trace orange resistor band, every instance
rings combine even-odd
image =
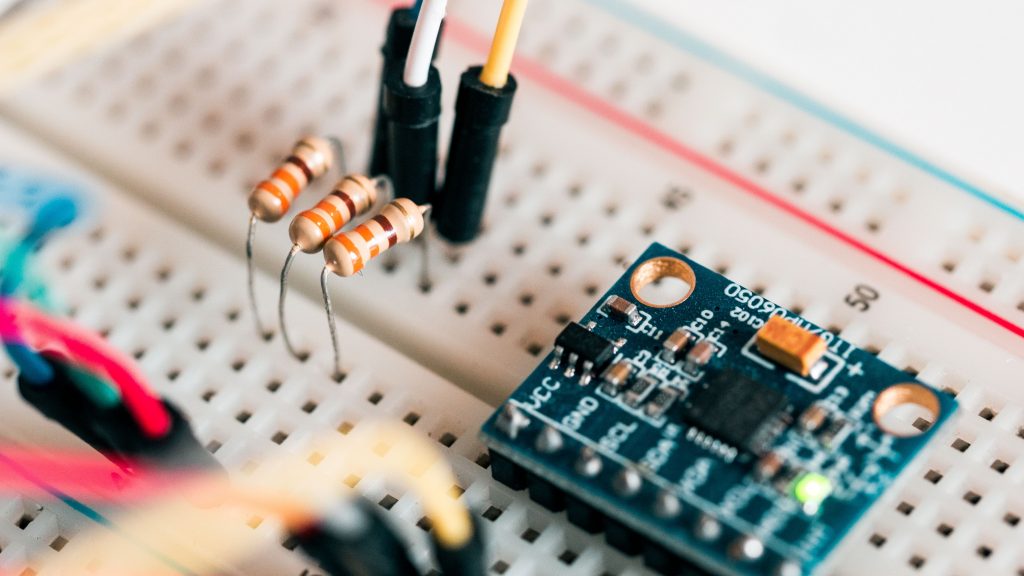
[[[328,240],[356,217],[368,211],[377,201],[380,182],[358,174],[347,176],[336,184],[335,188],[314,207],[298,214],[290,225],[289,233],[293,244],[306,253],[314,253],[320,250]]]
[[[424,214],[427,209],[404,197],[393,201],[383,208],[380,213],[352,230],[339,234],[328,240],[324,247],[325,266],[333,273],[343,277],[351,276],[361,271],[369,261],[375,258],[388,249],[398,244],[411,241],[422,233],[425,225]]]
[[[260,221],[275,222],[284,216],[290,208],[291,204],[312,181],[326,173],[335,162],[334,148],[328,140],[320,137],[306,137],[296,143],[290,155],[273,173],[270,178],[262,181],[253,188],[249,198],[249,209]]]

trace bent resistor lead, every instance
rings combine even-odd
[[[283,339],[287,349],[296,359],[301,357],[292,344],[288,331],[285,317],[288,274],[295,257],[299,251],[310,254],[320,251],[328,240],[359,216],[367,212],[376,205],[381,197],[389,201],[392,195],[390,181],[385,177],[370,178],[360,174],[349,174],[337,183],[332,191],[328,194],[314,207],[299,213],[290,224],[289,231],[290,238],[293,244],[283,264],[280,275],[278,314]]]
[[[396,245],[409,242],[419,236],[426,226],[424,214],[430,209],[429,205],[421,206],[406,198],[399,198],[391,202],[376,215],[350,231],[339,233],[326,242],[324,249],[325,266],[321,274],[321,288],[334,351],[334,366],[336,375],[342,374],[337,334],[331,301],[327,287],[328,272],[343,277],[350,277],[362,271],[369,262]]]
[[[285,215],[296,198],[317,178],[326,174],[341,157],[340,144],[337,140],[312,136],[304,138],[295,144],[289,156],[275,170],[270,177],[258,183],[250,192],[248,203],[251,214],[249,222],[246,247],[249,301],[253,316],[260,334],[266,338],[271,334],[264,327],[261,321],[255,296],[253,250],[255,238],[255,225],[257,220],[270,223],[278,221]]]

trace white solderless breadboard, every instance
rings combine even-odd
[[[99,201],[97,218],[47,247],[42,264],[77,321],[107,336],[113,344],[134,356],[155,385],[188,413],[198,437],[235,473],[244,474],[285,450],[317,464],[315,438],[326,433],[356,434],[361,421],[386,418],[404,422],[438,442],[455,468],[463,498],[485,516],[492,539],[494,563],[510,574],[550,573],[570,566],[584,575],[605,564],[616,573],[640,574],[636,563],[600,546],[600,539],[558,522],[527,501],[490,479],[485,452],[474,433],[492,408],[358,329],[341,324],[341,339],[345,346],[347,376],[340,382],[329,376],[330,348],[322,338],[305,363],[293,359],[282,349],[279,339],[268,342],[254,336],[235,286],[222,282],[223,277],[243,274],[244,264],[185,228],[166,219],[56,157],[42,151],[28,137],[0,125],[0,149],[6,162],[63,176],[88,187]],[[53,554],[82,554],[86,565],[89,551],[76,548],[76,535],[91,523],[62,504],[5,497],[0,505],[0,567],[34,570],[46,575],[45,562]],[[289,549],[278,523],[271,518],[239,516],[239,527],[246,526],[266,541],[234,574],[299,575],[309,563]],[[15,395],[11,364],[3,359],[4,436],[25,444],[76,444],[26,406]],[[369,477],[355,488],[371,500],[381,502],[415,543],[414,558],[429,564],[426,535],[419,526],[423,517],[415,498],[392,490],[382,479]],[[311,301],[295,298],[294,321],[307,326],[324,324],[322,312]]]
[[[521,44],[520,91],[495,179],[484,237],[459,252],[433,247],[431,289],[419,289],[420,251],[406,246],[358,279],[332,281],[337,309],[347,320],[384,343],[360,355],[347,337],[348,361],[413,396],[423,387],[392,371],[395,357],[410,359],[471,394],[456,393],[473,411],[423,399],[417,410],[425,425],[464,414],[454,447],[473,460],[475,429],[484,415],[534,367],[563,323],[578,316],[650,241],[664,241],[937,386],[957,392],[963,410],[954,432],[931,447],[921,466],[884,498],[843,547],[834,564],[838,573],[1015,574],[1023,570],[1024,390],[1019,384],[1024,350],[1024,224],[1013,215],[908,165],[644,30],[615,19],[617,0],[534,0]],[[242,403],[297,427],[338,426],[298,410],[278,408],[261,380],[322,382],[324,403],[350,384],[335,389],[326,374],[326,324],[317,309],[320,256],[300,257],[292,273],[294,330],[303,346],[316,351],[307,367],[280,360],[274,376],[247,365],[232,371],[239,350],[260,350],[260,360],[285,357],[278,338],[264,344],[254,335],[245,307],[241,261],[247,189],[267,172],[299,135],[309,132],[337,133],[347,145],[350,167],[365,165],[386,3],[369,0],[289,2],[219,0],[153,32],[26,87],[3,104],[3,114],[148,203],[134,213],[162,212],[239,260],[233,263],[196,261],[171,234],[150,233],[115,209],[102,215],[109,235],[137,238],[137,253],[205,269],[203,297],[191,302],[190,285],[174,296],[149,278],[133,279],[131,264],[96,253],[112,285],[152,302],[155,323],[178,297],[185,300],[177,321],[193,327],[187,336],[153,334],[146,346],[161,345],[157,358],[179,358],[177,380],[165,389],[227,385],[232,403],[183,401],[203,436],[229,447],[228,433],[251,428],[235,421]],[[504,513],[495,522],[499,543],[495,572],[617,574],[634,565],[510,492],[491,486],[480,469],[464,466]],[[481,61],[499,2],[454,2],[439,64],[448,87],[467,64]],[[132,351],[140,324],[117,300],[98,299],[81,320],[109,326],[115,342]],[[285,225],[258,229],[259,265],[273,278],[288,248]],[[849,307],[843,299],[862,283],[882,295],[865,313]],[[94,290],[96,278],[57,268],[71,286]],[[209,301],[215,292],[233,319],[210,322]],[[276,296],[270,281],[261,285],[261,301],[269,318]],[[146,354],[141,361],[156,377],[170,369]],[[42,545],[27,549],[30,564],[49,553]],[[132,317],[131,331],[119,337],[116,319]],[[326,183],[306,194],[307,205],[326,190]],[[524,532],[527,517],[548,527]],[[376,409],[362,401],[351,417]],[[74,522],[58,509],[56,524]],[[208,352],[194,352],[204,337]],[[401,417],[404,404],[387,413]]]

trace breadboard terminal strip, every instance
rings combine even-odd
[[[624,111],[615,105],[581,88],[575,83],[550,71],[540,62],[521,56],[515,60],[513,67],[522,77],[529,78],[531,83],[542,87],[555,97],[566,99],[675,157],[704,171],[715,177],[803,222],[934,292],[950,300],[1019,337],[1024,338],[1024,326],[1019,325],[915,270],[892,257],[821,219],[676,139],[652,126],[645,121]],[[452,18],[448,20],[449,37],[473,50],[483,50],[487,40],[467,24]]]

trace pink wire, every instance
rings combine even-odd
[[[13,317],[13,311],[9,309],[9,305],[12,301],[6,299],[0,298],[0,334],[5,344],[25,345],[25,341],[18,326]]]
[[[171,418],[162,401],[147,388],[144,378],[131,361],[100,337],[70,322],[48,316],[26,302],[0,299],[0,307],[12,311],[24,330],[26,340],[37,349],[55,349],[65,351],[70,360],[94,373],[107,375],[121,393],[125,406],[134,416],[144,434],[151,439],[165,436],[171,429]],[[22,336],[14,323],[0,323],[0,335],[6,341],[20,342]]]
[[[45,500],[53,497],[53,490],[81,501],[119,504],[123,505],[146,499],[161,498],[180,493],[185,482],[199,484],[205,480],[217,481],[206,472],[192,469],[160,468],[144,460],[119,460],[116,464],[100,453],[52,447],[39,447],[27,448],[0,443],[0,496],[13,495]],[[124,472],[125,468],[131,468],[130,476]]]

